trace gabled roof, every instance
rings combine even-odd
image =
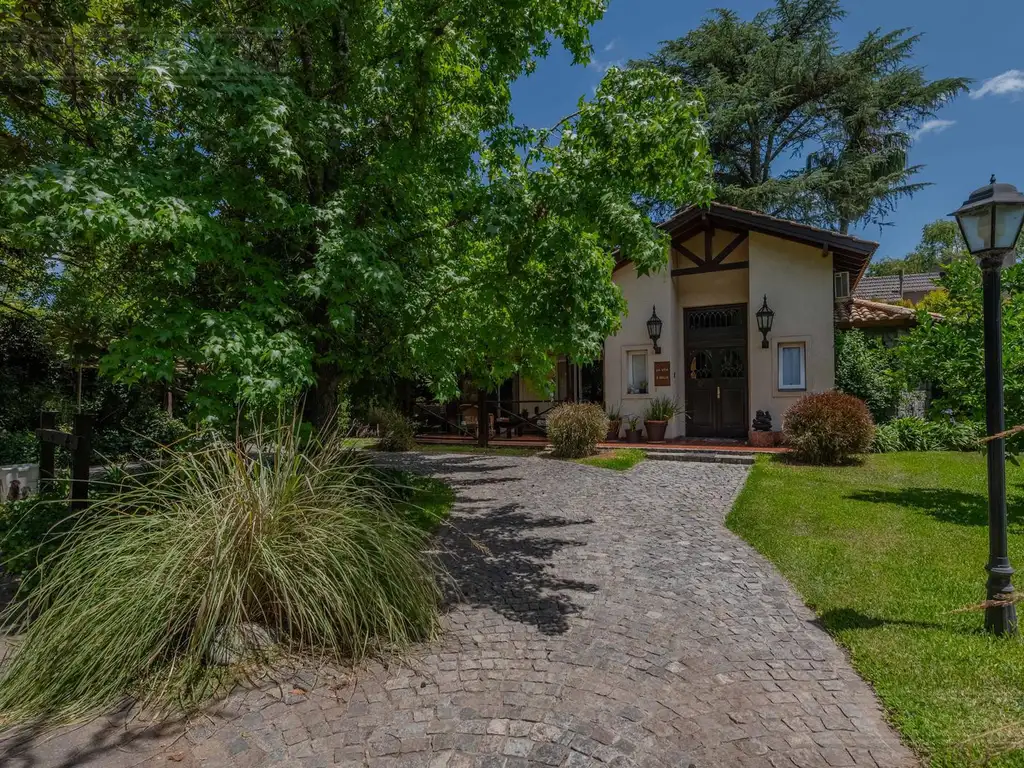
[[[856,297],[850,297],[835,301],[834,310],[834,324],[841,329],[876,327],[911,327],[917,324],[917,311],[907,307],[872,301]],[[942,320],[942,316],[935,313],[929,313],[934,320]]]
[[[864,276],[852,294],[858,298],[882,300],[899,300],[908,292],[917,293],[928,293],[938,288],[938,282],[941,272],[879,276]]]
[[[724,229],[736,229],[754,231],[830,251],[833,255],[834,270],[851,273],[851,287],[856,285],[878,247],[878,243],[833,231],[719,203],[713,201],[708,208],[692,206],[680,210],[659,226],[675,237],[698,231],[707,224]]]

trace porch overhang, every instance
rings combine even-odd
[[[708,244],[703,255],[689,255],[681,245],[701,232],[708,233],[719,230],[733,233],[739,238],[754,231],[820,249],[822,256],[832,254],[834,271],[849,271],[851,290],[859,282],[878,247],[878,243],[833,231],[719,203],[713,203],[707,207],[690,206],[679,211],[659,226],[671,236],[673,247],[695,262],[695,266],[673,270],[673,275],[744,268],[745,263],[722,263],[730,251],[712,255]],[[617,259],[616,269],[629,263],[629,258]]]

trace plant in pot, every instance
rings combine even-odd
[[[631,415],[626,418],[626,438],[628,443],[638,443],[642,442],[643,432],[640,428],[640,417],[635,415]]]
[[[619,439],[619,435],[622,423],[621,411],[619,406],[614,406],[607,409],[607,417],[609,421],[609,428],[606,439],[610,441]]]
[[[661,396],[653,399],[649,402],[645,411],[644,422],[649,442],[664,442],[668,423],[673,418],[683,412],[681,406],[674,400],[666,396]]]
[[[752,429],[750,435],[750,445],[757,447],[769,447],[775,444],[775,436],[772,430],[772,419],[769,411],[758,410],[755,417],[752,422]]]

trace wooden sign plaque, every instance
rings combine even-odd
[[[670,361],[655,361],[654,366],[655,387],[667,387],[671,385]]]

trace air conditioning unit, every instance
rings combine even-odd
[[[834,298],[839,299],[848,298],[850,295],[850,287],[849,272],[834,272]]]

